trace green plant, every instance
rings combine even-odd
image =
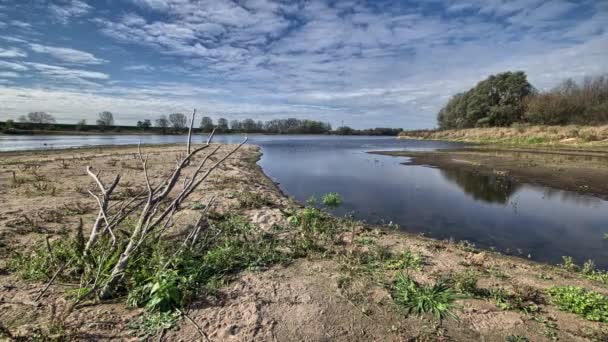
[[[537,305],[544,303],[544,299],[538,290],[528,286],[520,286],[515,288],[514,292],[511,293],[503,288],[494,288],[489,290],[489,296],[494,299],[497,307],[503,310],[515,310],[522,311],[526,313],[534,313],[539,311],[540,309]]]
[[[457,307],[454,302],[457,298],[455,292],[447,286],[445,282],[439,281],[433,285],[420,285],[411,278],[403,273],[399,273],[393,286],[393,297],[396,303],[408,311],[408,313],[412,312],[418,315],[427,314],[431,314],[440,322],[448,317],[458,321],[458,316],[453,312]]]
[[[569,286],[557,286],[552,288],[548,291],[552,301],[560,310],[576,314],[583,317],[588,320],[593,321],[608,322],[608,298],[599,293],[579,287]]]
[[[510,335],[506,337],[504,341],[507,342],[529,342],[529,340],[528,338],[524,336],[514,335]]]
[[[568,271],[574,272],[578,272],[579,268],[574,262],[572,257],[568,256],[562,256],[563,262],[560,266],[564,269]]]
[[[468,295],[475,295],[478,291],[477,284],[479,277],[478,273],[472,270],[466,270],[455,274],[453,278],[454,282],[454,288],[459,292]]]
[[[556,331],[558,328],[557,323],[556,323],[554,318],[549,317],[549,318],[539,315],[535,315],[532,319],[542,325],[543,329],[542,333],[546,337],[551,340],[554,341],[558,340],[558,336]]]
[[[406,248],[399,256],[388,259],[385,264],[385,267],[390,270],[405,270],[408,275],[410,270],[421,271],[424,261],[422,256],[416,253],[414,253],[410,250]]]
[[[337,193],[333,192],[325,194],[322,198],[322,203],[327,207],[333,209],[339,207],[342,203],[342,197]]]
[[[157,335],[163,330],[172,328],[181,316],[181,314],[177,311],[170,311],[166,312],[146,312],[137,319],[128,324],[129,328],[137,331],[138,336],[143,339]]]

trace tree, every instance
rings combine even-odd
[[[151,127],[152,125],[150,120],[149,119],[145,119],[145,120],[137,122],[137,127],[140,128],[144,129],[144,130]]]
[[[51,115],[45,112],[31,112],[27,114],[27,118],[23,116],[19,117],[19,121],[23,122],[27,122],[37,124],[48,124],[55,123],[55,118]]]
[[[439,126],[443,129],[458,128],[465,128],[485,126],[508,126],[515,122],[522,121],[525,109],[524,99],[533,93],[534,89],[528,81],[525,73],[521,71],[515,72],[506,72],[493,75],[482,81],[466,92],[454,95],[440,111],[437,116]]]
[[[256,122],[252,119],[246,119],[241,122],[241,129],[246,132],[255,132],[256,130]]]
[[[77,132],[78,131],[81,131],[85,129],[87,124],[85,119],[82,119],[78,121],[75,128]]]
[[[108,111],[104,111],[98,114],[98,118],[96,122],[98,126],[105,127],[110,127],[114,125],[114,121],[113,114]]]
[[[204,116],[203,118],[202,116],[200,127],[204,132],[210,132],[214,129],[214,125],[212,120],[210,117],[206,116]]]
[[[162,133],[164,134],[169,126],[169,121],[165,115],[161,115],[158,119],[155,120],[155,126],[161,128]]]
[[[222,132],[224,132],[228,130],[229,128],[228,124],[228,120],[224,118],[219,118],[217,124],[217,129]]]
[[[241,122],[238,120],[231,120],[230,123],[230,129],[233,131],[240,131],[241,129]]]
[[[187,125],[187,116],[181,113],[174,113],[169,115],[169,120],[174,129],[182,129],[186,127]]]

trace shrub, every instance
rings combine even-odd
[[[557,305],[560,310],[576,314],[586,319],[591,321],[608,322],[608,298],[596,292],[579,287],[569,286],[558,286],[550,288],[548,292],[551,297],[552,302]]]

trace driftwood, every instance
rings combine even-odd
[[[100,287],[99,298],[104,299],[111,298],[114,289],[118,281],[122,278],[129,263],[136,254],[139,247],[152,239],[161,238],[163,233],[171,226],[173,215],[179,210],[181,205],[193,191],[197,189],[212,172],[247,142],[247,138],[212,165],[204,171],[205,164],[221,149],[220,144],[206,155],[195,168],[191,176],[182,180],[182,172],[193,160],[196,155],[202,151],[211,147],[211,143],[215,130],[209,134],[206,143],[198,147],[191,147],[192,135],[192,129],[196,113],[196,109],[191,117],[187,143],[187,153],[178,160],[172,174],[155,186],[151,183],[148,172],[148,159],[143,154],[139,145],[137,156],[141,164],[147,193],[133,197],[113,206],[109,206],[114,191],[120,180],[120,175],[116,175],[110,186],[105,186],[97,174],[93,173],[90,166],[86,168],[87,173],[96,183],[100,191],[99,195],[91,194],[97,201],[99,208],[98,216],[92,227],[90,236],[85,248],[85,253],[91,249],[102,234],[108,234],[112,241],[111,252],[120,246],[122,250],[109,275],[98,284],[96,279],[94,288]],[[137,222],[128,237],[122,237],[123,243],[117,243],[117,237],[113,231],[122,221],[135,212],[139,212]],[[202,212],[201,217],[182,245],[178,250],[178,254],[188,243],[192,244],[198,237],[202,228],[203,217],[213,202],[213,197]],[[181,181],[184,186],[171,201],[168,196]]]

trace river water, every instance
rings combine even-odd
[[[424,166],[402,165],[408,158],[367,154],[371,150],[427,150],[456,147],[460,145],[440,142],[398,140],[391,137],[286,136],[250,136],[249,143],[261,146],[263,154],[259,164],[286,194],[302,202],[312,196],[319,198],[326,192],[338,192],[344,197],[344,205],[336,214],[351,214],[356,218],[375,223],[400,225],[400,229],[442,239],[467,240],[483,248],[491,248],[503,253],[518,255],[547,263],[559,263],[563,255],[573,256],[579,263],[591,257],[599,267],[608,268],[608,241],[603,240],[603,234],[608,232],[608,202],[597,198],[545,187],[511,182],[500,177],[483,176],[464,171],[443,170]],[[97,145],[144,144],[183,143],[185,136],[146,136],[124,135],[84,136],[12,136],[0,136],[0,151],[62,148]],[[240,141],[242,136],[220,135],[213,141],[233,143]],[[197,137],[198,143],[204,140]]]

